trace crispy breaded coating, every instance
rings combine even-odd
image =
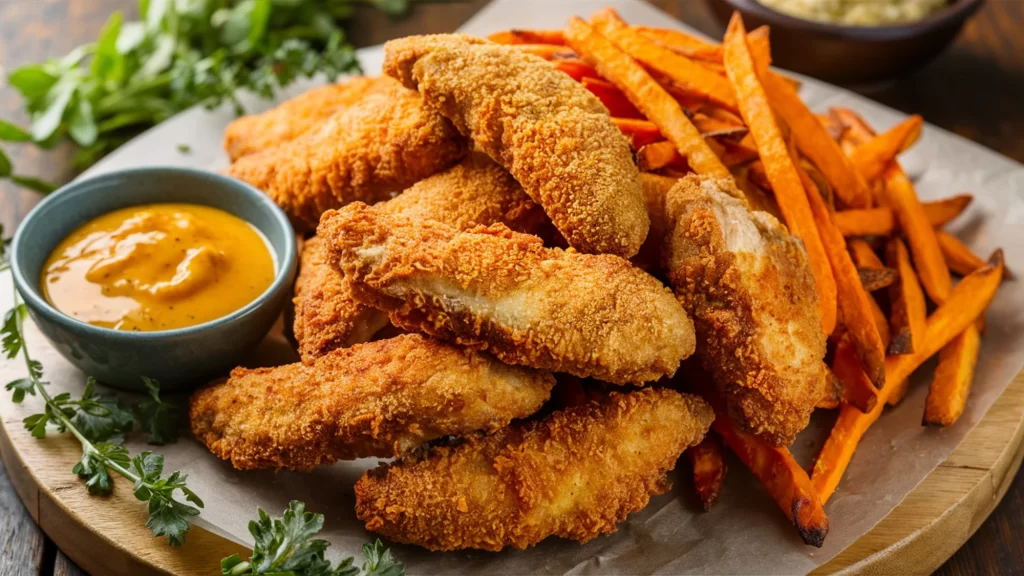
[[[230,123],[225,130],[224,147],[232,162],[245,155],[258,152],[293,140],[312,128],[318,127],[337,112],[356,103],[366,95],[388,89],[391,85],[387,77],[355,77],[338,84],[331,84],[314,88],[263,113],[244,116]]]
[[[442,222],[460,229],[466,229],[477,225],[504,224],[514,231],[533,234],[546,220],[543,209],[527,195],[519,184],[508,172],[483,153],[473,151],[460,163],[446,171],[420,181],[395,198],[378,205],[379,209],[390,214],[401,214],[414,220],[432,220]]]
[[[649,271],[661,269],[661,247],[670,228],[670,224],[664,210],[664,199],[670,189],[676,185],[677,178],[644,172],[640,174],[646,208],[651,223],[648,235],[636,256],[631,259],[634,264],[643,269]]]
[[[729,192],[732,181],[687,176],[666,197],[666,210],[675,227],[665,246],[665,258],[669,279],[694,321],[700,343],[696,352],[724,397],[733,421],[772,445],[787,446],[806,425],[817,400],[821,398],[829,378],[824,361],[826,339],[817,314],[815,288],[803,246],[775,218],[763,212],[749,210],[745,202]]]
[[[385,313],[360,303],[354,299],[335,260],[330,257],[326,244],[318,237],[313,237],[305,242],[301,253],[299,270],[294,287],[294,313],[293,332],[298,345],[298,350],[303,362],[309,363],[335,349],[369,341],[379,330],[390,323]]]
[[[468,143],[443,116],[427,107],[418,94],[393,82],[391,87],[378,93],[371,94],[325,121],[323,126],[282,145],[243,157],[227,169],[227,173],[265,191],[292,219],[297,226],[314,229],[324,211],[358,200],[371,203],[380,201],[426,177],[448,168],[464,156],[468,150]]]
[[[325,214],[318,230],[336,256],[358,300],[388,312],[394,325],[490,352],[505,362],[596,378],[617,384],[649,382],[674,373],[682,359],[693,353],[695,344],[692,323],[669,289],[625,260],[614,255],[590,255],[544,247],[539,237],[516,233],[501,224],[464,231],[436,222],[411,220],[357,203]]]
[[[431,447],[365,473],[355,487],[357,517],[366,523],[366,528],[397,542],[419,545],[430,550],[446,551],[470,548],[497,551],[509,545],[523,550],[552,535],[583,542],[615,531],[617,523],[646,506],[651,496],[666,492],[671,487],[665,476],[685,449],[701,441],[713,420],[713,410],[698,397],[665,389],[646,389],[625,394],[613,393],[604,399],[554,413],[541,420],[515,424],[492,435],[474,435],[455,445]]]
[[[390,213],[400,213],[414,219],[441,221],[462,229],[479,224],[502,223],[515,230],[527,233],[535,232],[546,220],[544,213],[524,192],[510,174],[482,153],[472,153],[459,164],[446,171],[421,181],[393,199],[377,205],[380,210]],[[319,237],[313,237],[303,249],[295,286],[293,330],[303,361],[308,363],[334,349],[368,341],[382,328],[389,324],[387,315],[354,299],[335,260],[329,258],[324,244]]]
[[[605,107],[587,89],[540,58],[517,49],[459,35],[412,36],[386,43],[384,72],[419,90],[427,102],[451,120],[461,132],[515,176],[530,196],[539,203],[571,246],[585,253],[609,253],[627,257],[634,256],[647,234],[649,225],[638,175],[627,140],[612,122]]]
[[[410,334],[332,351],[311,365],[299,364],[257,369],[236,368],[228,378],[197,391],[190,400],[191,432],[218,457],[230,461],[236,469],[287,469],[305,471],[340,460],[397,456],[427,441],[450,435],[463,435],[479,430],[494,431],[539,409],[548,398],[555,381],[552,375],[541,371],[508,366],[484,354]]]

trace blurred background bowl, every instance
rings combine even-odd
[[[981,5],[984,0],[951,0],[949,6],[922,20],[886,26],[849,26],[798,18],[772,9],[754,0],[705,0],[722,25],[726,25],[734,10],[741,13],[748,31],[765,24],[770,27],[773,65],[837,84],[866,84],[887,81],[916,70],[934,58],[950,44],[968,19]]]

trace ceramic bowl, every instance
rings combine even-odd
[[[296,238],[286,215],[261,192],[242,182],[209,172],[175,167],[154,167],[117,171],[66,185],[40,202],[17,228],[11,251],[11,266],[15,282],[33,320],[52,345],[74,365],[105,384],[128,390],[142,391],[141,374],[158,380],[164,390],[185,389],[227,372],[268,333],[286,302],[296,270]],[[155,332],[120,331],[90,325],[59,312],[44,299],[40,290],[41,273],[47,257],[62,239],[91,219],[114,210],[135,205],[171,202],[201,204],[221,209],[251,223],[269,240],[277,269],[272,285],[251,303],[224,317],[191,327]]]
[[[949,6],[922,20],[903,24],[882,26],[848,26],[798,18],[772,9],[754,0],[705,0],[721,23],[725,26],[734,11],[740,11],[748,31],[765,24],[770,27],[773,64],[779,68],[809,75],[831,83],[861,85],[893,80],[922,66],[938,55],[951,43],[966,21],[981,5],[984,0],[950,0]]]

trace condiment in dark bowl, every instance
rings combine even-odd
[[[713,13],[725,25],[735,10],[740,12],[748,31],[764,24],[770,27],[773,63],[780,68],[809,75],[829,82],[841,84],[865,84],[890,80],[917,69],[934,58],[951,43],[966,21],[981,5],[984,0],[951,0],[949,6],[919,21],[890,25],[868,26],[843,25],[795,17],[772,9],[754,0],[706,0]]]

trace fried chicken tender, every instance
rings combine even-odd
[[[415,544],[431,550],[446,551],[470,548],[497,551],[509,545],[523,550],[552,535],[583,542],[616,530],[616,524],[648,504],[650,497],[671,489],[665,473],[673,468],[682,451],[702,440],[714,417],[711,408],[698,397],[664,389],[651,388],[625,394],[611,393],[607,398],[551,414],[543,420],[515,424],[492,435],[477,434],[453,445],[431,447],[365,473],[355,486],[357,517],[366,523],[366,528],[397,542]]]
[[[647,234],[649,225],[639,181],[639,174],[626,139],[612,122],[604,106],[587,89],[542,59],[509,46],[503,46],[460,35],[412,36],[386,43],[384,72],[419,90],[429,104],[451,119],[462,134],[472,138],[476,145],[505,167],[543,208],[570,245],[585,253],[608,253],[629,257],[636,253]]]
[[[360,303],[353,298],[335,259],[331,258],[326,245],[320,237],[312,237],[304,243],[300,259],[300,269],[294,285],[294,315],[293,330],[301,359],[307,364],[335,349],[342,348],[369,341],[381,329],[390,324],[386,314],[369,306]]]
[[[815,288],[803,246],[775,218],[764,212],[750,210],[729,181],[688,175],[666,197],[666,211],[675,224],[664,253],[669,278],[683,304],[694,319],[699,341],[698,356],[725,398],[732,420],[763,440],[777,446],[788,445],[807,424],[815,403],[822,397],[829,378],[824,359],[826,338],[817,315]]]
[[[538,237],[513,232],[502,224],[462,231],[439,222],[415,221],[358,203],[324,214],[318,232],[330,245],[358,300],[388,312],[394,325],[490,352],[503,361],[621,384],[648,382],[674,373],[682,359],[693,353],[695,342],[692,323],[669,289],[622,258],[611,255],[590,255],[544,247]]]
[[[357,200],[371,203],[380,201],[426,177],[448,168],[462,158],[468,150],[468,143],[444,117],[427,107],[419,95],[392,81],[390,88],[368,96],[327,120],[324,125],[282,145],[242,157],[227,170],[227,174],[240,179],[262,190],[289,215],[298,227],[315,228],[323,212]]]
[[[533,233],[547,221],[541,208],[529,198],[510,174],[482,153],[472,153],[459,164],[446,171],[421,181],[393,199],[376,205],[381,211],[406,215],[410,218],[445,222],[463,230],[478,224],[502,223],[517,231]],[[301,255],[299,273],[295,283],[295,313],[293,330],[303,362],[308,363],[334,349],[368,341],[381,329],[390,324],[386,314],[355,300],[334,259],[329,258],[324,242],[317,236],[306,242]]]
[[[387,77],[356,77],[339,84],[331,84],[312,89],[264,113],[244,116],[230,123],[225,130],[224,147],[232,162],[240,158],[293,140],[313,128],[320,126],[336,113],[354,104],[366,95],[390,89],[392,84]]]
[[[537,411],[548,398],[555,381],[551,374],[526,368],[507,366],[486,355],[410,334],[336,350],[309,365],[301,364],[255,369],[236,368],[228,378],[195,392],[190,401],[191,432],[218,457],[230,461],[236,469],[287,469],[305,471],[340,460],[397,456],[431,439],[483,430],[494,431],[506,426],[512,419],[525,417]]]

